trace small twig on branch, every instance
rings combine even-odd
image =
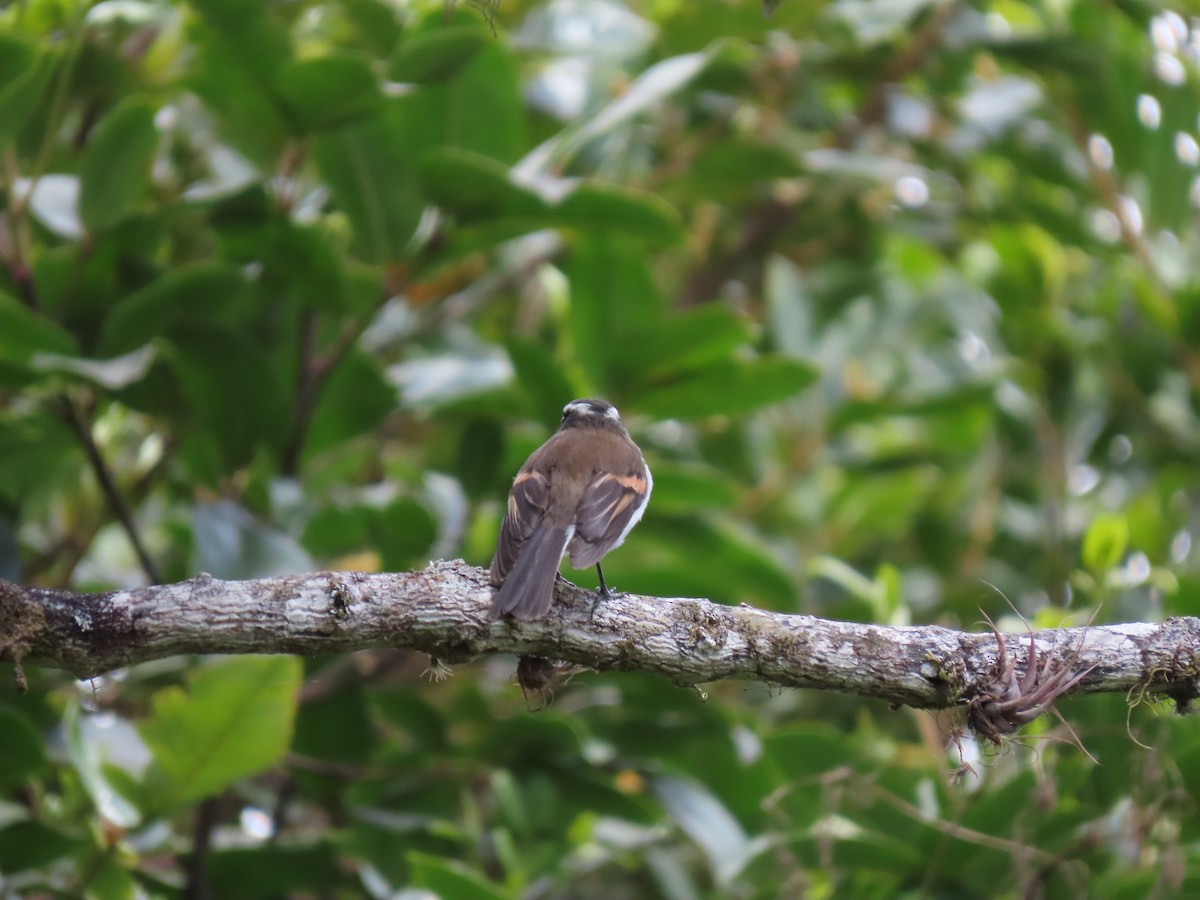
[[[835,621],[716,604],[700,599],[669,599],[623,594],[602,602],[590,617],[593,594],[563,582],[556,589],[556,604],[547,618],[526,624],[488,619],[492,591],[485,571],[460,561],[439,561],[418,572],[381,574],[323,572],[229,583],[204,574],[183,583],[95,594],[29,588],[0,582],[0,660],[66,669],[80,678],[175,654],[280,653],[323,654],[381,647],[415,649],[452,663],[497,653],[546,657],[595,669],[655,672],[685,686],[731,678],[848,693],[921,708],[961,707],[993,690],[1001,658],[1012,673],[1050,664],[1083,675],[1060,680],[1067,693],[1127,692],[1133,689],[1172,697],[1182,710],[1198,695],[1200,619],[1187,617],[1167,621],[1040,631],[1022,640],[1011,635],[1001,644],[993,633],[967,633],[937,626],[893,627]]]

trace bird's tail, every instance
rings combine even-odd
[[[520,620],[532,620],[544,616],[550,610],[556,576],[569,535],[566,529],[554,527],[544,522],[535,528],[521,548],[513,567],[493,599],[489,618],[495,620],[508,613]]]

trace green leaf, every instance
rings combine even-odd
[[[404,38],[391,60],[389,70],[391,80],[404,83],[438,83],[454,77],[491,43],[492,39],[485,29],[477,26],[466,25],[435,28]]]
[[[735,503],[737,495],[735,486],[729,476],[715,468],[700,464],[693,464],[664,460],[652,464],[654,482],[653,491],[653,503],[656,512],[688,513],[704,507],[730,507]]]
[[[371,698],[372,706],[390,729],[403,736],[403,742],[426,752],[440,755],[451,747],[450,724],[447,720],[447,711],[434,703],[419,689],[401,686],[390,686],[384,690],[376,691]]]
[[[451,78],[423,85],[410,96],[415,114],[430,144],[466,150],[508,163],[516,162],[526,145],[525,108],[522,98],[520,71],[511,51],[503,45],[490,41],[474,58]]]
[[[664,558],[679,561],[679,565],[667,566],[662,555],[650,555],[650,565],[637,566],[623,565],[634,572],[638,589],[644,592],[672,596],[707,596],[717,602],[732,603],[747,601],[772,609],[790,610],[795,608],[796,588],[788,571],[781,566],[761,540],[740,532],[719,518],[711,519],[693,514],[673,515],[655,509],[653,496],[647,518],[633,538],[618,552],[636,560],[637,546],[648,547],[652,542],[674,550],[676,555]],[[705,571],[699,574],[688,560],[705,559]],[[590,577],[583,573],[578,580],[590,582]]]
[[[360,684],[352,684],[346,689],[308,700],[298,709],[292,752],[308,757],[336,761],[342,764],[368,762],[374,748],[374,734],[364,692]],[[321,679],[322,671],[310,664],[307,677]]]
[[[668,315],[643,332],[632,335],[623,344],[623,352],[613,360],[633,377],[638,375],[652,381],[728,358],[731,353],[750,338],[748,321],[724,305],[713,303]]]
[[[43,867],[74,853],[86,846],[84,842],[68,836],[57,830],[36,821],[19,821],[0,829],[0,872],[10,875]]]
[[[100,815],[106,820],[122,828],[131,828],[141,823],[141,814],[135,805],[118,791],[106,770],[103,746],[97,742],[88,740],[84,737],[80,707],[76,701],[67,706],[63,719],[68,757],[85,789]]]
[[[210,219],[220,238],[223,258],[243,266],[253,266],[259,270],[253,283],[266,298],[277,295],[293,297],[295,303],[308,308],[341,312],[345,307],[345,278],[343,250],[332,228],[323,224],[303,224],[290,217],[268,193],[264,184],[255,183],[212,204]]]
[[[346,52],[308,59],[288,61],[278,71],[275,81],[277,91],[290,112],[290,120],[294,121],[302,134],[314,133],[373,114],[380,108],[382,99],[376,79],[366,59],[360,55]]]
[[[245,463],[260,446],[276,451],[287,435],[289,407],[282,388],[261,347],[247,334],[229,327],[217,327],[197,323],[172,335],[170,361],[186,399],[185,407],[181,412],[194,427],[196,439],[216,452],[225,471],[232,470]],[[238,402],[231,405],[230,398],[238,398]]]
[[[473,900],[505,900],[508,894],[499,890],[483,875],[470,870],[460,862],[410,850],[406,857],[412,876],[411,884],[416,887],[425,888],[441,897],[469,897]]]
[[[812,357],[816,349],[815,329],[813,323],[813,300],[808,280],[798,266],[782,256],[773,255],[767,260],[764,286],[766,305],[767,330],[776,349],[785,356],[802,359]]]
[[[569,227],[583,232],[612,231],[656,245],[670,245],[680,243],[684,234],[679,214],[668,202],[653,194],[626,187],[585,181],[552,209],[552,222],[560,227]]]
[[[402,12],[388,0],[344,0],[339,5],[353,31],[353,43],[372,52],[376,56],[385,58],[393,52],[402,34],[405,30],[401,20]]]
[[[358,350],[352,350],[334,371],[321,392],[313,417],[304,451],[307,459],[374,429],[397,406],[397,391],[385,378],[375,358]]]
[[[180,266],[167,272],[141,289],[117,302],[105,320],[99,345],[101,355],[114,355],[131,351],[162,335],[170,333],[176,326],[218,317],[234,302],[246,281],[236,267],[216,262],[201,262]]]
[[[741,825],[715,795],[700,782],[679,775],[660,775],[654,779],[653,790],[668,814],[679,826],[703,851],[718,885],[729,886],[755,856],[768,848],[768,844],[764,839],[750,840]]]
[[[638,394],[639,408],[653,415],[687,420],[709,416],[739,414],[793,397],[815,380],[817,372],[812,366],[793,360],[776,357],[766,357],[749,362],[731,361],[709,366],[668,385],[647,387]]]
[[[572,356],[583,369],[589,381],[601,390],[611,390],[614,378],[621,372],[623,356],[631,344],[633,335],[651,334],[664,317],[664,304],[651,277],[645,252],[638,242],[615,235],[590,235],[575,245],[564,266],[570,285],[570,324]]]
[[[1095,573],[1104,573],[1118,565],[1124,556],[1129,543],[1130,531],[1128,523],[1124,515],[1118,514],[1103,514],[1096,517],[1089,526],[1083,540],[1082,559],[1086,568]]]
[[[207,572],[221,578],[234,579],[248,579],[311,571],[314,567],[311,559],[290,535],[259,522],[242,507],[230,501],[221,501],[196,504],[191,515],[194,546],[193,570]]]
[[[291,741],[297,691],[302,673],[299,659],[285,656],[248,656],[223,660],[189,672],[186,687],[172,686],[154,693],[151,716],[140,724],[140,733],[154,754],[156,778],[152,782],[153,792],[149,798],[157,810],[165,810],[220,792],[239,779],[279,764]]]
[[[40,771],[45,765],[47,760],[43,739],[28,716],[20,710],[0,705],[0,788],[11,787]]]
[[[518,221],[520,230],[533,230],[546,226],[550,206],[532,190],[512,180],[509,169],[503,163],[479,154],[454,148],[445,148],[427,156],[420,167],[422,184],[432,201],[455,215],[461,223],[467,224],[498,219]]]
[[[0,35],[0,145],[5,144],[16,136],[34,111],[42,108],[46,91],[57,66],[57,53],[49,48],[39,50],[29,44],[6,35]]]
[[[420,124],[409,119],[411,107],[393,102],[383,114],[318,135],[313,148],[314,157],[340,208],[352,224],[356,251],[367,260],[378,263],[392,262],[403,258],[425,206],[418,187],[414,162],[422,149],[411,131]]]
[[[505,431],[497,418],[493,416],[474,415],[463,426],[459,440],[456,474],[469,497],[478,499],[493,491],[501,477],[501,464],[505,454]]]
[[[31,413],[17,415],[0,411],[0,499],[19,504],[42,491],[54,491],[62,471],[82,464],[77,441],[71,429],[62,421],[47,415]]]
[[[810,720],[790,722],[771,734],[765,741],[766,752],[773,757],[780,769],[796,779],[811,779],[810,784],[820,783],[813,776],[855,764],[855,738],[827,724]],[[814,816],[820,813],[816,810],[812,810]]]
[[[81,860],[80,869],[90,873],[87,895],[95,900],[126,900],[140,896],[140,886],[118,856],[96,849],[87,855],[86,861]]]
[[[344,876],[335,847],[325,840],[318,843],[289,843],[285,846],[236,847],[214,850],[206,859],[206,873],[212,897],[272,897],[310,895],[337,895],[339,885],[344,885]]]
[[[372,515],[374,543],[380,549],[384,570],[399,571],[423,565],[429,561],[429,553],[438,534],[437,522],[427,508],[411,498],[402,498]]]
[[[364,507],[324,506],[315,512],[305,525],[302,542],[305,549],[317,558],[329,558],[343,555],[366,548],[370,542],[370,511]]]
[[[144,100],[130,99],[119,104],[101,120],[91,138],[80,169],[81,190],[79,204],[81,218],[90,233],[94,234],[119,222],[131,213],[150,185],[152,159],[157,143],[157,134],[154,123],[154,108]]]
[[[567,192],[559,201],[549,202],[529,188],[514,181],[508,169],[496,161],[469,151],[448,149],[427,157],[421,167],[422,182],[432,200],[457,217],[460,224],[472,226],[493,243],[536,230],[556,228],[592,235],[614,234],[665,246],[678,243],[683,237],[682,221],[673,206],[653,194],[596,181],[585,181]]]
[[[290,57],[290,49],[286,32],[277,22],[268,16],[268,4],[259,0],[194,0],[190,5],[199,12],[206,23],[222,40],[235,55],[240,64],[262,85],[268,85],[273,74]]]
[[[225,139],[264,173],[276,166],[289,139],[299,130],[299,125],[273,87],[276,69],[288,58],[286,44],[280,47],[277,61],[271,62],[271,54],[255,54],[241,51],[235,41],[226,41],[197,27],[201,39],[193,45],[195,56],[187,83],[220,123]],[[252,68],[247,58],[256,58]],[[255,43],[254,37],[248,35],[251,44]],[[242,4],[248,7],[262,4]]]
[[[536,151],[540,172],[563,168],[587,143],[611,132],[631,119],[661,102],[700,74],[711,59],[709,52],[684,54],[660,61],[644,71],[618,98],[585,119],[580,127],[565,132]]]
[[[78,349],[73,338],[49,319],[39,314],[9,295],[0,292],[0,362],[24,367],[36,353],[48,353],[67,356],[77,353]]]
[[[691,188],[707,198],[727,196],[736,197],[748,192],[757,193],[765,180],[799,177],[802,171],[795,154],[778,145],[749,140],[741,137],[733,137],[706,146],[689,167],[686,176]]]
[[[549,426],[556,426],[560,420],[563,406],[576,396],[571,383],[551,352],[541,344],[530,341],[509,341],[507,347],[519,383],[532,400],[535,413],[538,419]]]

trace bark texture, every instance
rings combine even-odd
[[[202,574],[182,583],[95,594],[28,588],[0,581],[0,658],[19,664],[67,669],[80,678],[175,654],[285,653],[320,654],[384,647],[416,649],[452,663],[498,652],[544,657],[602,670],[638,670],[658,673],[684,686],[731,678],[849,693],[922,708],[943,708],[1006,695],[1019,694],[1037,679],[1026,675],[1030,636],[962,632],[940,627],[884,627],[719,605],[702,599],[671,599],[623,594],[600,602],[592,615],[594,593],[560,582],[549,617],[525,624],[487,619],[492,595],[485,571],[460,561],[436,561],[420,572],[379,574],[324,572],[231,583]],[[1188,617],[1155,622],[1035,632],[1037,669],[1069,686],[1068,693],[1145,692],[1169,695],[1183,708],[1198,694],[1200,619]]]

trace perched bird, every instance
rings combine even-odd
[[[549,610],[562,555],[569,555],[571,566],[581,569],[595,564],[603,596],[609,593],[599,562],[606,553],[620,545],[643,514],[652,489],[652,477],[638,446],[630,437],[615,407],[603,400],[579,399],[566,404],[558,431],[529,457],[514,479],[491,571],[491,582],[500,587],[493,600],[490,615],[492,620],[508,614],[526,621],[544,616]]]

